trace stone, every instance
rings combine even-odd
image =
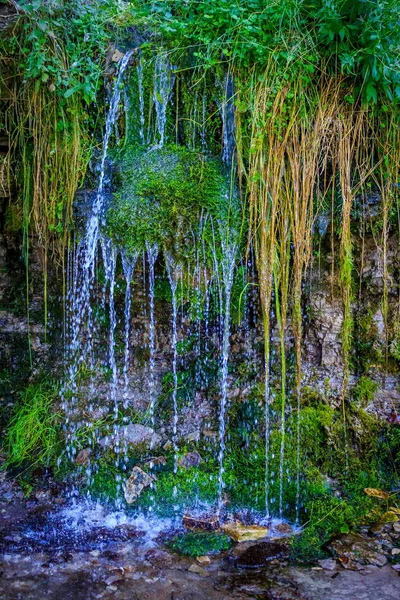
[[[153,457],[148,460],[145,462],[145,466],[147,466],[150,468],[156,467],[158,466],[162,466],[166,464],[166,457],[162,456],[157,456],[159,457]]]
[[[209,556],[200,556],[196,558],[197,562],[202,565],[209,565],[211,562],[211,560]]]
[[[104,448],[113,447],[118,440],[120,445],[125,444],[133,446],[137,446],[143,444],[152,448],[160,445],[161,437],[157,434],[156,434],[152,428],[136,423],[118,427],[118,431],[109,436],[100,439],[99,444]]]
[[[282,557],[286,554],[286,548],[281,544],[274,542],[262,542],[251,546],[246,550],[237,558],[236,563],[238,567],[248,569],[255,569],[265,567],[267,563],[271,562]]]
[[[220,528],[220,524],[218,515],[202,514],[184,514],[182,520],[183,524],[187,530],[195,530],[214,531]]]
[[[151,486],[155,479],[154,477],[148,474],[139,467],[134,467],[130,476],[125,485],[124,493],[125,499],[128,504],[133,504],[141,494],[144,489]]]
[[[178,461],[178,465],[183,468],[188,468],[195,467],[199,466],[202,461],[202,457],[201,456],[197,451],[192,451],[194,452],[189,452],[180,457]]]
[[[201,566],[198,564],[194,563],[189,567],[188,571],[192,573],[193,573],[206,577],[210,576],[210,574]]]
[[[115,49],[115,50],[113,53],[111,58],[112,62],[118,63],[122,58],[124,55],[122,52],[117,49]]]
[[[400,548],[392,548],[391,552],[392,556],[399,556],[400,554]]]
[[[395,522],[394,524],[393,522],[393,531],[396,533],[400,533],[400,524],[399,522]]]
[[[285,522],[284,522],[277,524],[274,528],[276,532],[283,534],[290,534],[294,531],[293,530],[292,526]]]
[[[330,544],[330,548],[338,557],[342,565],[346,568],[353,568],[353,562],[362,568],[366,565],[384,566],[387,562],[387,558],[381,551],[381,547],[372,540],[365,538],[361,534],[352,533],[343,536],[335,540]]]
[[[211,440],[217,440],[219,436],[218,432],[213,430],[205,429],[202,431],[202,435],[206,438],[210,439]]]
[[[188,442],[198,442],[200,438],[200,430],[196,430],[191,432],[185,436],[185,440]]]
[[[225,533],[235,541],[238,542],[253,541],[267,537],[268,533],[268,528],[263,526],[257,525],[245,525],[239,521],[236,521],[228,523],[222,525],[221,530]]]
[[[325,570],[332,571],[336,570],[338,566],[336,560],[332,559],[321,559],[323,560],[318,560],[318,564],[321,568]]]
[[[89,462],[91,453],[92,452],[90,448],[86,448],[81,450],[80,450],[78,454],[75,459],[75,463],[82,466],[87,466]]]

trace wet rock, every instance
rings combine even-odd
[[[252,546],[243,552],[238,558],[236,562],[237,566],[241,568],[250,569],[261,568],[272,561],[283,557],[286,553],[286,548],[281,544],[274,542],[262,542]]]
[[[198,442],[200,438],[200,430],[196,430],[191,432],[185,436],[185,440],[188,442]]]
[[[147,466],[150,468],[166,465],[166,458],[163,456],[159,456],[157,457],[153,457],[148,460],[145,462],[145,466]]]
[[[80,450],[77,456],[76,455],[75,463],[82,466],[87,466],[89,462],[91,453],[91,449],[90,448],[86,448],[81,450]]]
[[[368,540],[359,534],[348,534],[332,542],[330,546],[331,550],[338,556],[339,560],[344,567],[354,569],[358,567],[362,568],[366,565],[384,566],[387,562],[387,558],[382,552],[381,546],[372,540]]]
[[[290,534],[294,531],[293,530],[292,526],[287,523],[283,522],[278,524],[274,527],[275,531],[281,534]]]
[[[184,468],[188,468],[195,467],[199,466],[202,461],[202,457],[201,456],[197,451],[192,451],[194,452],[189,452],[179,458],[178,463],[180,467]]]
[[[197,562],[202,565],[206,565],[210,564],[211,560],[209,556],[200,556],[196,558]]]
[[[235,542],[253,541],[267,537],[268,533],[268,528],[263,526],[255,525],[246,525],[237,520],[233,522],[224,524],[221,528],[223,532],[232,538]]]
[[[152,428],[138,424],[128,424],[130,425],[118,427],[118,430],[111,435],[100,439],[99,444],[104,448],[113,447],[116,443],[118,441],[120,445],[125,444],[133,446],[144,444],[153,447],[160,445],[161,441],[161,437],[157,434],[156,434]]]
[[[199,564],[193,563],[189,568],[188,570],[189,572],[197,574],[201,576],[206,577],[210,576],[210,574],[201,566]]]
[[[202,432],[202,434],[203,436],[211,441],[212,440],[217,440],[219,435],[217,431],[206,429],[205,428]]]
[[[217,515],[203,514],[184,514],[182,520],[183,524],[187,530],[195,530],[214,531],[220,528],[220,524],[219,519]]]
[[[330,571],[334,571],[336,570],[338,566],[336,560],[332,559],[323,559],[318,561],[318,564],[322,569]]]
[[[128,504],[135,502],[145,488],[150,487],[155,478],[148,474],[139,467],[134,467],[130,477],[127,481],[125,486],[124,493],[125,499]]]

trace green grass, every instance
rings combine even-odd
[[[60,431],[60,418],[55,410],[57,395],[56,389],[47,383],[31,384],[23,394],[15,408],[9,423],[4,446],[7,452],[7,465],[18,467],[28,464],[33,467],[56,465],[56,460],[59,455],[61,438]]]

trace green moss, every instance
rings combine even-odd
[[[223,551],[229,550],[232,544],[231,540],[227,535],[219,533],[198,533],[191,532],[175,537],[169,544],[172,549],[181,554],[188,556],[196,557],[213,554],[217,554]]]
[[[200,216],[202,211],[218,219],[228,220],[233,206],[238,201],[232,199],[229,182],[219,161],[179,146],[170,145],[162,148],[154,148],[147,151],[130,146],[125,149],[120,161],[120,185],[107,216],[107,225],[108,233],[120,246],[131,252],[137,249],[144,249],[146,243],[157,243],[180,256],[191,258],[193,251],[193,236],[200,226]]]

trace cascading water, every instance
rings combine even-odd
[[[224,472],[224,460],[226,445],[226,414],[228,391],[228,368],[230,341],[230,321],[231,297],[234,275],[236,258],[238,247],[235,238],[235,232],[221,230],[221,249],[222,253],[221,264],[222,275],[224,287],[224,299],[223,312],[221,315],[222,324],[221,369],[220,398],[219,427],[219,432],[220,446],[218,458],[219,469],[218,484],[218,510],[220,513],[223,506]]]
[[[156,123],[158,135],[158,141],[156,147],[159,148],[163,147],[165,140],[165,131],[167,116],[167,107],[173,88],[175,80],[175,77],[172,71],[171,66],[166,55],[161,53],[156,56],[154,75],[154,92],[153,96],[157,119]]]
[[[178,310],[177,287],[180,271],[172,256],[166,252],[165,257],[167,271],[171,289],[172,299],[172,347],[173,359],[172,363],[173,375],[173,389],[172,393],[173,409],[173,438],[174,460],[174,473],[177,473],[178,465],[177,424],[178,426],[178,408],[177,401],[178,385],[177,362],[178,358],[177,345],[178,339],[177,328]]]
[[[145,135],[144,130],[145,126],[144,105],[144,98],[143,75],[143,69],[142,58],[143,57],[139,56],[139,60],[137,66],[137,74],[138,88],[139,104],[140,120],[140,124],[139,135],[143,145],[145,141]]]
[[[155,380],[155,311],[154,307],[155,295],[155,264],[158,254],[158,247],[155,243],[154,245],[147,244],[147,253],[149,268],[149,307],[150,311],[149,324],[149,378],[150,400],[150,418],[151,426],[154,430],[155,424],[155,412],[154,414],[156,397]]]
[[[67,443],[66,453],[69,460],[73,461],[76,453],[75,442],[75,434],[79,424],[75,422],[78,398],[77,376],[80,365],[85,364],[93,367],[92,342],[93,323],[92,316],[92,308],[90,300],[95,280],[95,265],[99,236],[100,221],[103,217],[105,205],[106,169],[109,146],[112,134],[118,113],[124,75],[134,51],[129,51],[121,60],[118,67],[118,73],[110,100],[106,121],[102,155],[100,160],[98,188],[86,224],[85,233],[75,252],[73,286],[68,292],[68,305],[70,332],[66,356],[68,361],[67,378],[62,387],[61,393],[63,409],[66,415],[65,424]],[[114,277],[115,272],[114,257],[115,251],[110,249],[111,266],[108,272],[108,278],[110,282],[110,296],[113,295],[115,282]],[[113,381],[117,376],[112,353],[110,359],[110,364],[113,371]],[[114,331],[114,326],[110,330]]]

